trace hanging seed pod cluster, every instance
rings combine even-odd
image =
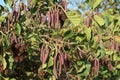
[[[48,14],[48,26],[52,28],[59,29],[62,27],[60,19],[60,10],[59,6],[55,5],[55,6],[49,9]]]

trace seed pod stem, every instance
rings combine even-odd
[[[48,27],[52,26],[50,25],[51,23],[51,13],[49,9],[48,16]]]
[[[7,32],[10,28],[10,20],[8,18],[7,23]]]
[[[16,19],[16,21],[18,21],[20,16],[20,5],[19,5],[17,14]]]

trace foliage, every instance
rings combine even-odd
[[[5,3],[9,5],[12,9],[11,13],[5,8],[7,7],[0,6],[0,72],[1,72],[0,76],[1,80],[16,80],[20,79],[22,80],[31,79],[40,80],[38,79],[65,80],[81,80],[86,79],[91,80],[95,79],[96,80],[114,79],[116,80],[120,79],[120,34],[120,17],[119,4],[120,0],[87,0],[82,2],[80,7],[84,12],[84,16],[77,10],[67,10],[67,4],[65,0],[61,1],[53,0],[34,0],[28,1],[28,5],[26,5],[21,1],[17,6],[17,2],[13,0],[9,1],[10,0],[4,0]],[[90,10],[85,9],[86,3]]]

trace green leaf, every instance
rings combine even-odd
[[[85,69],[82,71],[83,72],[77,75],[88,77],[87,76],[89,73],[91,68],[91,64],[85,64]]]
[[[93,9],[94,9],[103,1],[101,0],[96,0],[93,5]]]
[[[83,63],[82,61],[77,61],[77,65],[81,66]]]
[[[109,25],[109,20],[108,16],[105,16],[105,27],[107,28]]]
[[[52,55],[49,59],[48,64],[47,62],[47,67],[49,67],[53,66],[53,59]]]
[[[6,48],[7,50],[8,48],[10,45],[10,44],[7,34],[4,38],[4,45]]]
[[[10,80],[17,80],[15,78],[11,78]]]
[[[16,26],[16,32],[18,36],[21,34],[21,27],[19,23],[17,23]]]
[[[5,70],[7,66],[7,63],[4,57],[2,61],[3,65],[3,70]]]
[[[36,7],[35,6],[37,2],[37,0],[31,0],[30,3],[32,7]]]
[[[88,41],[90,41],[91,37],[91,28],[85,27],[85,33]]]
[[[100,54],[97,56],[99,59],[102,58],[105,54],[104,46],[101,44],[100,43],[98,49],[97,54]]]
[[[95,15],[94,18],[96,21],[100,26],[104,25],[104,23],[105,23],[103,18],[97,15]]]
[[[3,22],[5,20],[5,16],[3,15],[1,15],[0,18],[0,22]]]
[[[82,41],[81,37],[77,36],[76,39],[77,42],[81,42]]]
[[[83,66],[79,68],[81,69],[77,70],[77,73],[79,73],[83,71],[85,69],[85,65],[81,65]]]
[[[113,57],[113,61],[120,61],[120,57],[116,54],[114,54]]]
[[[64,34],[64,38],[65,40],[72,37],[73,36],[73,32],[70,30],[66,31]]]
[[[43,64],[42,66],[42,70],[43,69],[47,67],[47,64]]]
[[[116,67],[116,68],[120,69],[120,65],[119,63]]]
[[[8,59],[9,63],[9,69],[12,70],[13,66],[14,59],[13,58],[12,54],[10,52],[9,57],[9,61]]]
[[[115,52],[113,51],[106,51],[107,56],[108,55],[111,55]]]
[[[92,8],[95,1],[96,0],[88,0],[88,5]]]
[[[74,11],[70,11],[66,12],[66,14],[68,18],[73,24],[74,26],[78,26],[80,23],[80,19],[81,21],[80,16],[77,11],[73,10]]]

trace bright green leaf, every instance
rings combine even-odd
[[[78,35],[76,38],[76,41],[81,42],[82,40]]]
[[[42,66],[42,70],[43,69],[47,67],[47,64],[43,64]]]
[[[93,5],[93,9],[94,9],[103,1],[101,0],[96,0]]]
[[[0,22],[3,22],[5,20],[5,16],[3,15],[1,16],[0,17]]]
[[[104,23],[105,23],[103,18],[97,15],[94,16],[94,17],[96,21],[100,26],[104,25]]]
[[[17,23],[16,26],[16,32],[18,36],[21,34],[21,27],[19,23]]]
[[[113,51],[106,51],[107,56],[108,55],[111,55],[115,52]]]
[[[4,40],[4,45],[7,49],[10,45],[10,43],[7,35],[6,37],[5,35]]]
[[[119,63],[116,67],[116,68],[120,69],[120,65]]]
[[[96,0],[88,0],[88,5],[92,8],[94,3]]]
[[[48,67],[54,66],[53,65],[53,58],[52,55],[49,59],[47,66]]]
[[[86,64],[85,67],[86,68],[82,71],[83,72],[77,75],[84,76],[86,77],[89,73],[91,68],[91,64]]]
[[[4,57],[2,61],[3,65],[3,70],[6,69],[7,65],[7,63]]]
[[[66,14],[68,18],[74,25],[74,26],[78,26],[80,23],[80,19],[81,21],[80,16],[77,11],[68,11],[70,12],[66,12],[68,13]]]
[[[82,72],[85,68],[85,65],[81,65],[83,66],[81,67],[80,68],[77,72],[78,73]]]
[[[91,38],[91,28],[85,27],[85,32],[88,42]]]

